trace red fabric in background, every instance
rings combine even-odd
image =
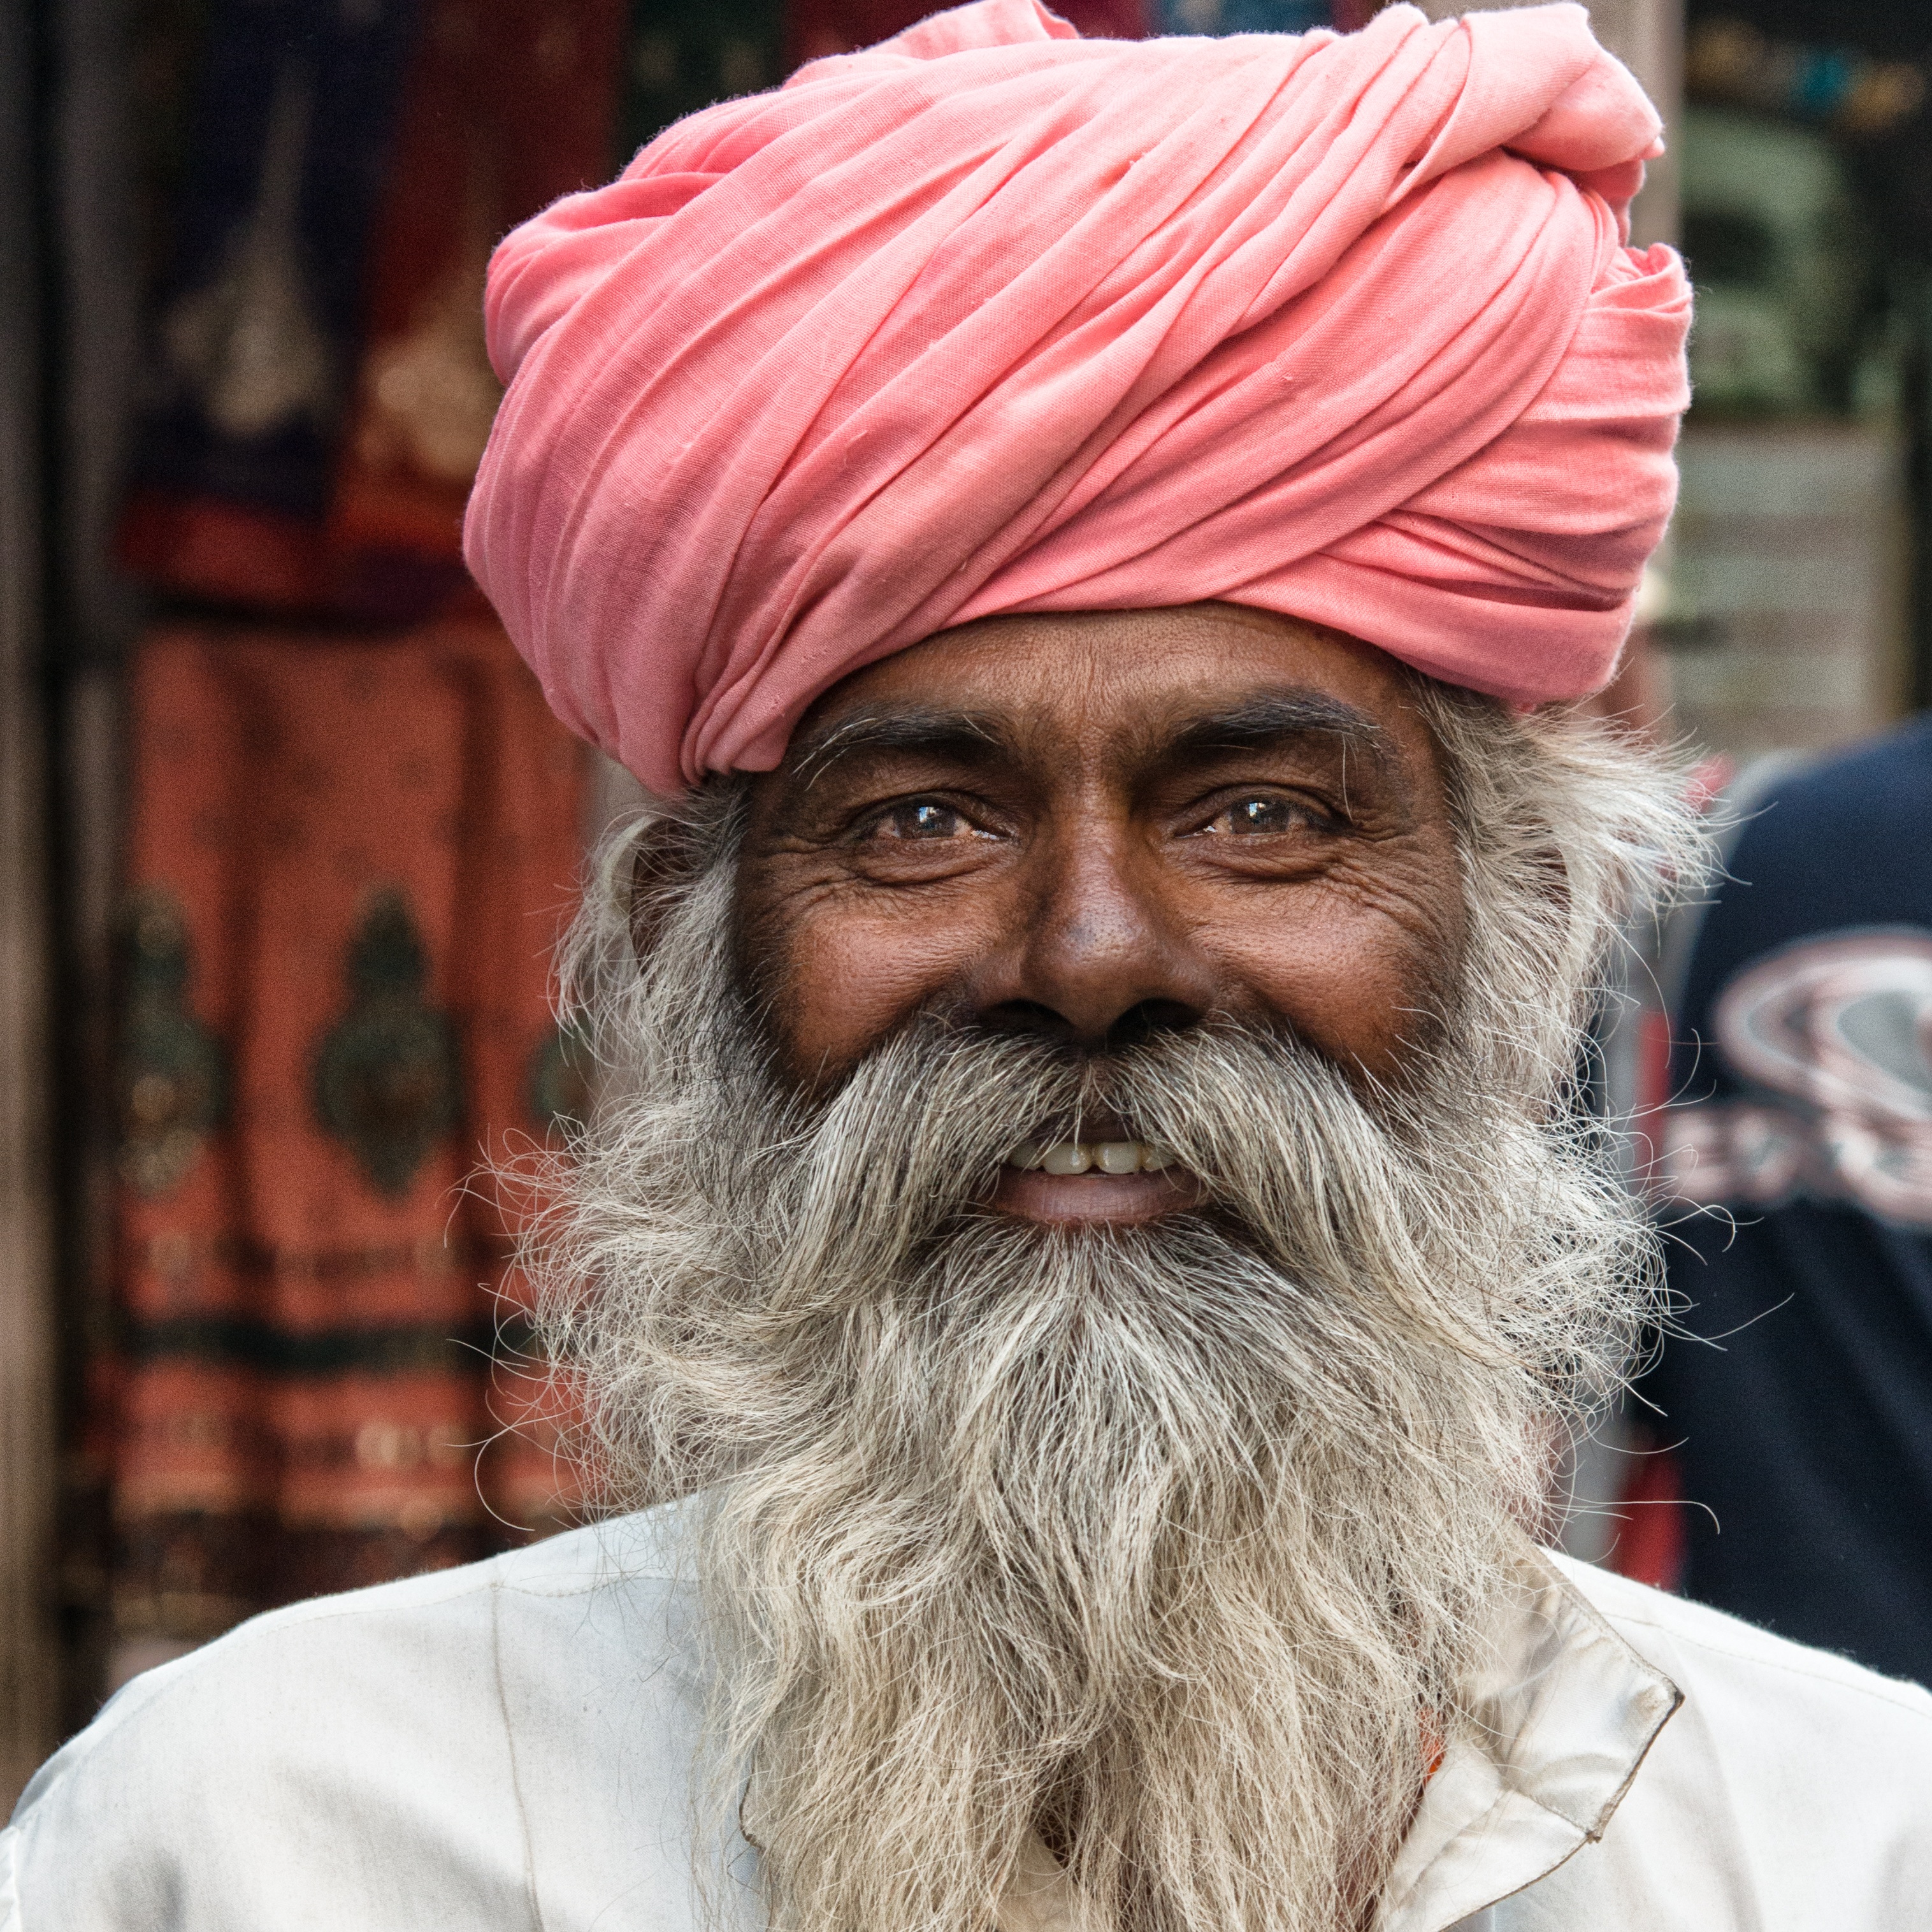
[[[1623,1523],[1607,1561],[1609,1567],[1621,1575],[1658,1589],[1674,1592],[1679,1588],[1684,1564],[1684,1535],[1680,1469],[1675,1456],[1666,1450],[1650,1450],[1635,1456],[1631,1477],[1616,1510]]]
[[[611,172],[626,0],[429,0],[410,59],[366,270],[368,296],[328,515],[312,519],[262,504],[146,486],[133,495],[118,533],[122,565],[158,589],[197,600],[256,611],[412,622],[462,592],[460,518],[499,391],[484,356],[480,313],[484,266],[495,239],[561,194],[601,181]]]
[[[461,575],[461,512],[500,393],[484,351],[481,304],[488,254],[500,234],[560,195],[602,181],[610,174],[625,10],[623,0],[430,0],[406,93],[386,198],[377,218],[364,344],[328,532],[347,604],[380,609],[412,596],[412,580],[433,590],[440,565],[446,578]]]
[[[495,1385],[484,1352],[519,1293],[506,1274],[504,1218],[488,1184],[465,1187],[482,1157],[529,1146],[572,1096],[548,1005],[550,944],[570,906],[578,863],[584,760],[494,624],[442,622],[381,643],[194,623],[160,626],[141,646],[133,671],[129,948],[118,1079],[124,1123],[117,1337],[95,1376],[94,1448],[108,1465],[113,1532],[112,1614],[117,1639],[200,1641],[261,1605],[469,1559],[567,1514],[572,1498],[542,1433],[499,1435],[540,1393]]]
[[[331,578],[320,526],[308,519],[257,506],[144,487],[133,492],[123,512],[116,542],[116,560],[124,569],[154,587],[182,596],[264,610],[321,610],[330,600]]]

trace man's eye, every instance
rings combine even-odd
[[[1306,808],[1290,800],[1274,796],[1259,795],[1242,800],[1220,813],[1206,829],[1212,832],[1241,834],[1279,834],[1299,829],[1306,824],[1310,815]]]
[[[958,837],[970,830],[960,813],[948,806],[922,801],[893,807],[874,824],[874,836],[904,840],[941,840]]]

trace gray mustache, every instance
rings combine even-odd
[[[1240,1150],[1258,1132],[1300,1144],[1338,1118],[1356,1129],[1370,1124],[1368,1110],[1335,1066],[1288,1030],[1216,1020],[1159,1034],[1125,1048],[1096,1051],[928,1013],[918,1016],[862,1063],[840,1089],[792,1130],[836,1170],[838,1148],[856,1148],[890,1185],[921,1185],[950,1210],[983,1189],[1006,1155],[1020,1142],[1078,1136],[1084,1123],[1102,1120],[1122,1136],[1170,1147],[1208,1183],[1238,1186],[1246,1163]]]
[[[1356,1282],[1365,1255],[1381,1251],[1408,1218],[1415,1178],[1400,1144],[1331,1063],[1286,1031],[1214,1022],[1098,1054],[928,1015],[909,1024],[862,1062],[837,1093],[806,1113],[777,1095],[765,1076],[728,1100],[706,1136],[740,1151],[727,1191],[737,1224],[761,1231],[768,1306],[800,1311],[836,1307],[847,1283],[910,1280],[944,1245],[994,1240],[1115,1248],[1189,1241],[1186,1229],[1211,1230],[1224,1256],[1235,1250],[1312,1286]],[[1065,1123],[1101,1114],[1132,1136],[1158,1142],[1204,1184],[1204,1203],[1149,1230],[993,1228],[981,1206],[1014,1146]]]

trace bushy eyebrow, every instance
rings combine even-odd
[[[1223,752],[1264,748],[1312,734],[1336,738],[1363,748],[1378,766],[1387,764],[1388,752],[1383,728],[1373,717],[1346,702],[1319,692],[1294,690],[1256,693],[1228,706],[1190,718],[1160,742],[1159,752],[1166,760],[1184,761]]]
[[[1313,735],[1359,748],[1373,768],[1386,773],[1392,764],[1384,728],[1369,714],[1324,692],[1299,688],[1255,692],[1229,704],[1150,732],[1141,755],[1165,764],[1183,764],[1231,752],[1274,747]],[[994,713],[937,706],[883,704],[860,708],[795,739],[791,752],[791,783],[806,791],[850,760],[896,754],[927,757],[977,766],[1016,754],[1010,724]]]
[[[934,706],[896,705],[861,708],[794,742],[794,782],[807,788],[849,758],[890,753],[909,753],[980,763],[1009,748],[1007,736],[998,720],[986,714]]]

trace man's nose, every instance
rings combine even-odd
[[[1169,884],[1158,859],[1125,830],[1112,836],[1077,836],[1056,841],[1038,855],[1039,874],[1027,897],[1028,916],[994,972],[982,983],[980,1017],[991,1025],[1052,1033],[1090,1048],[1125,1045],[1146,1034],[1197,1024],[1215,1004],[1213,964],[1192,940],[1171,898]]]

